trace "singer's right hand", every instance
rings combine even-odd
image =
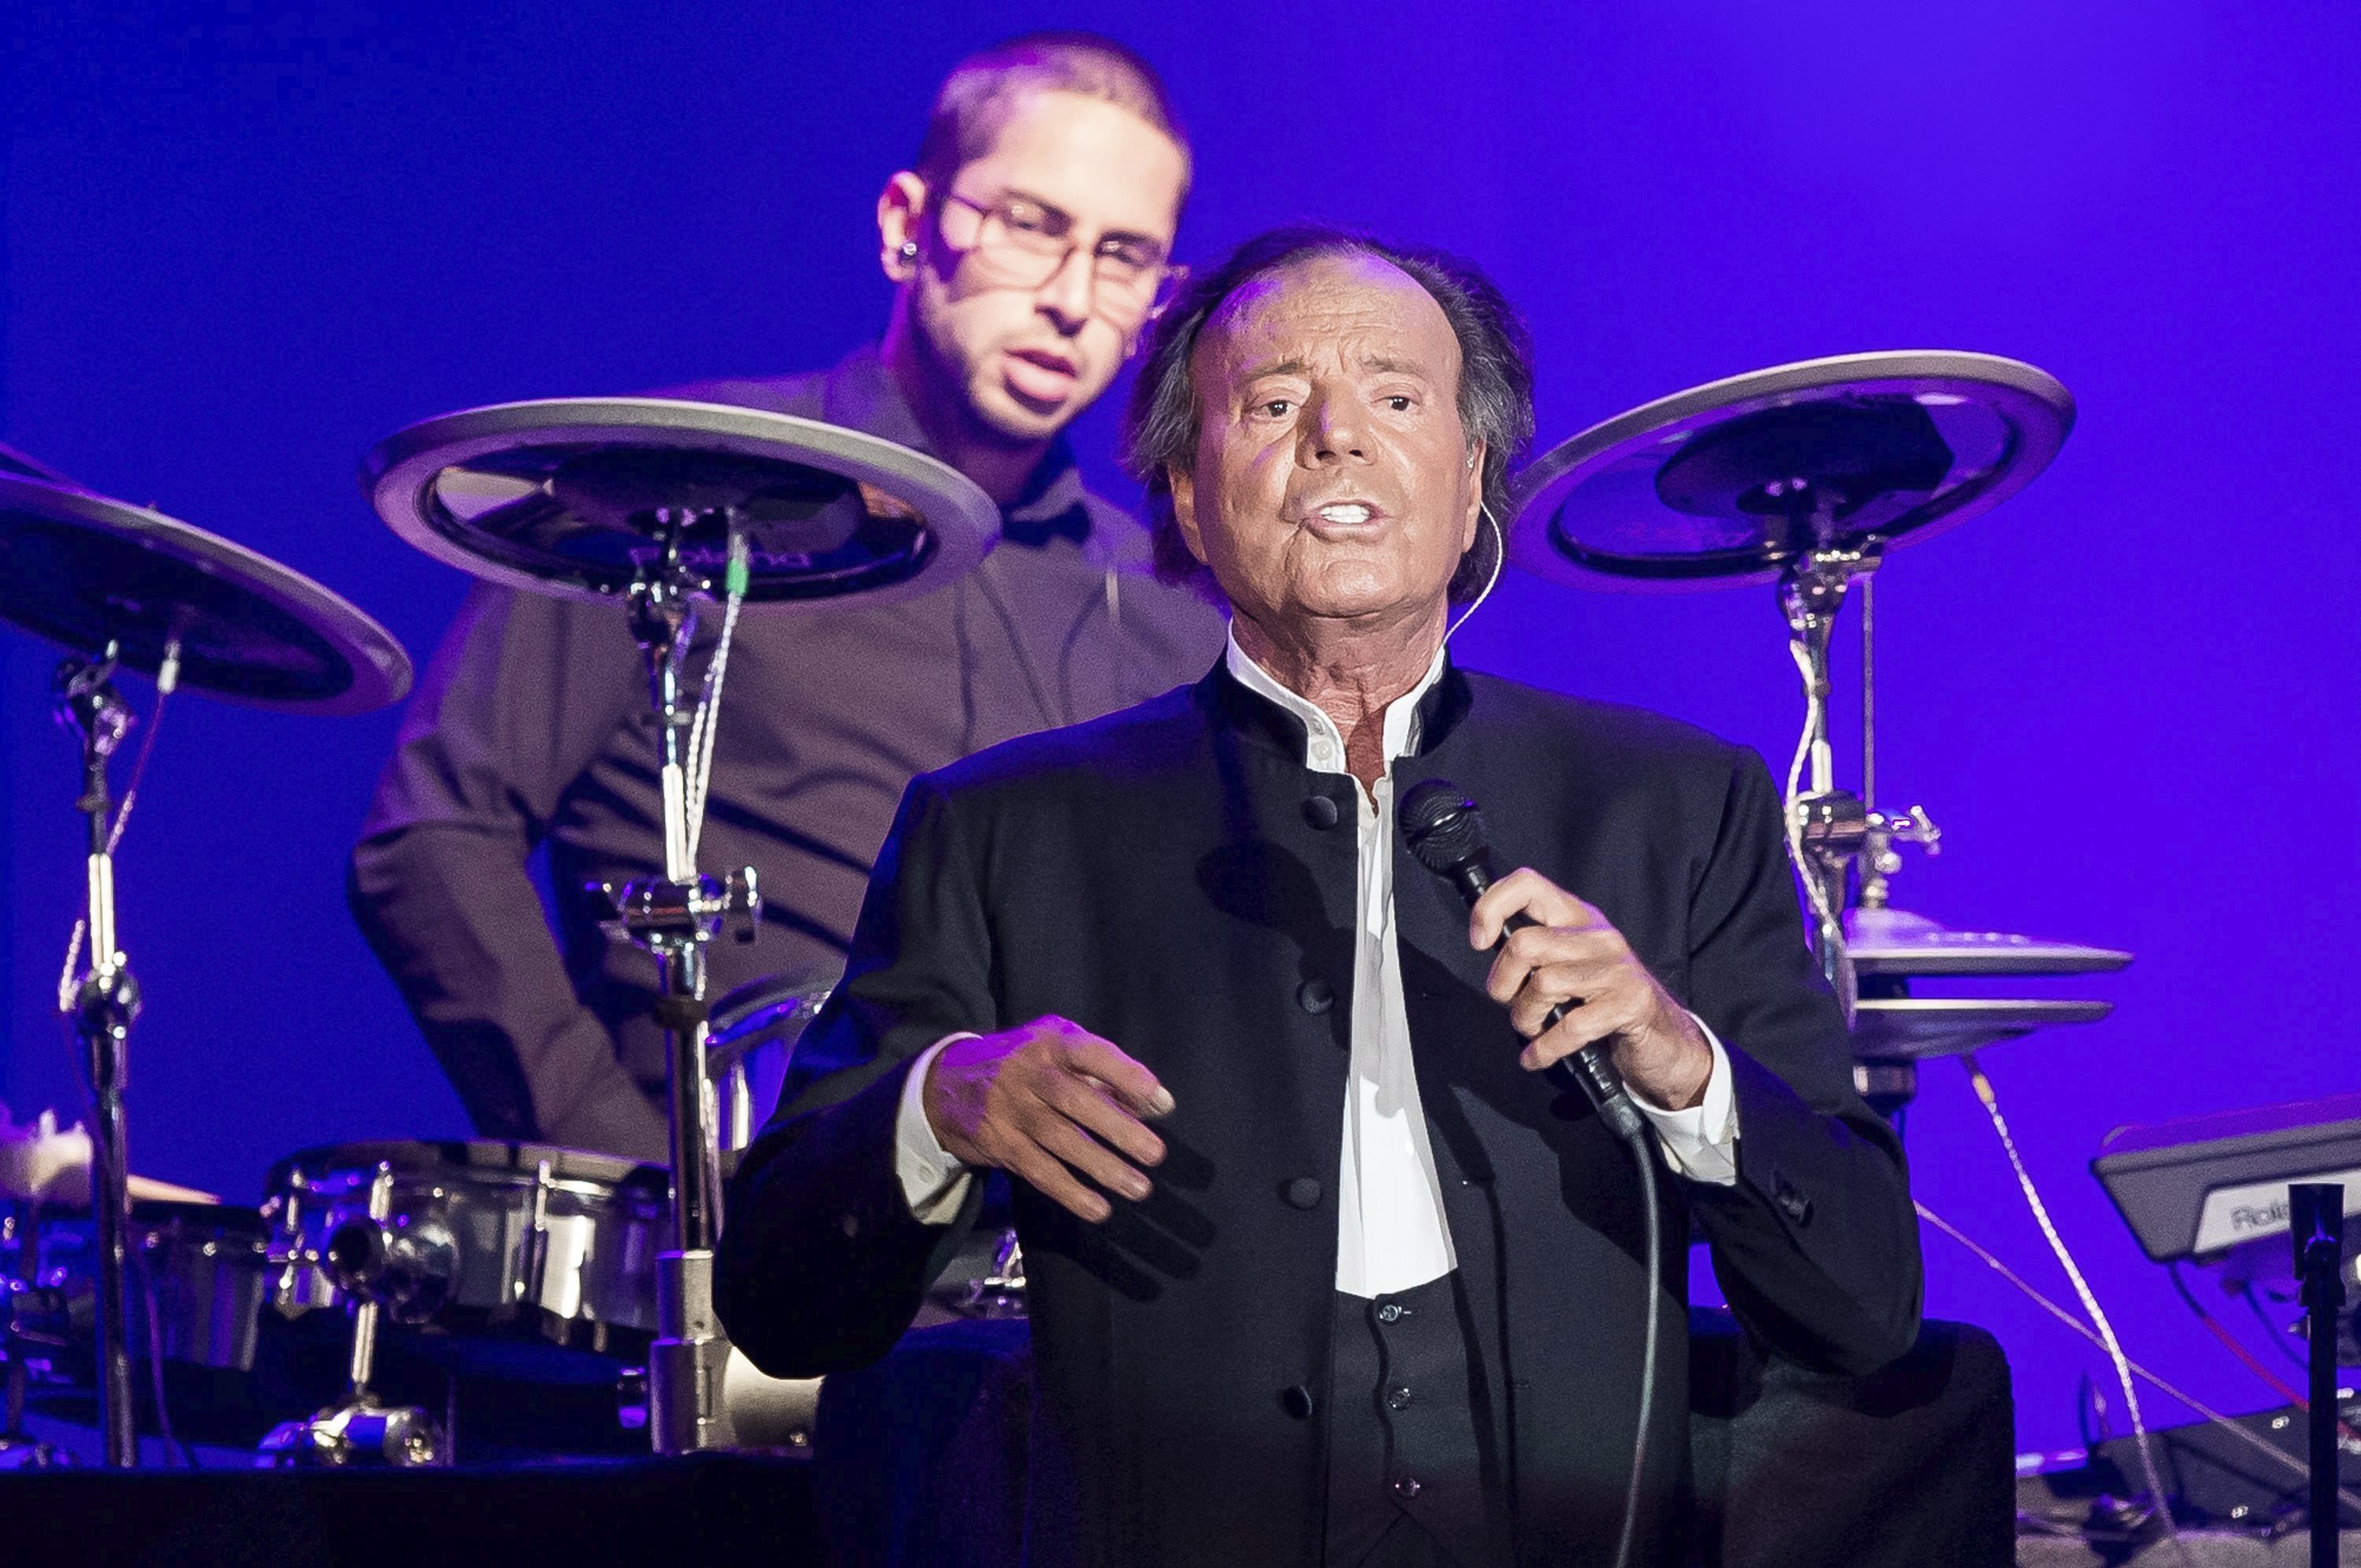
[[[1104,1223],[1113,1210],[1100,1190],[1135,1200],[1147,1197],[1151,1184],[1137,1167],[1156,1167],[1165,1157],[1165,1146],[1141,1121],[1167,1114],[1174,1108],[1171,1097],[1148,1069],[1110,1043],[1053,1014],[1001,1033],[956,1040],[936,1054],[922,1091],[921,1105],[942,1148],[968,1166],[1003,1168],[1088,1223]]]
[[[1471,907],[1470,942],[1479,951],[1499,947],[1486,984],[1490,996],[1510,1007],[1511,1026],[1531,1041],[1519,1059],[1535,1072],[1596,1042],[1606,1041],[1617,1071],[1634,1091],[1661,1109],[1682,1110],[1700,1104],[1713,1068],[1714,1051],[1701,1025],[1653,974],[1603,913],[1530,868],[1521,868],[1493,884]]]

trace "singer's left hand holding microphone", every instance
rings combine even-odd
[[[1528,1040],[1520,1065],[1536,1072],[1597,1041],[1607,1040],[1614,1064],[1633,1093],[1663,1109],[1683,1110],[1701,1102],[1713,1061],[1710,1045],[1697,1022],[1652,974],[1604,914],[1529,868],[1521,868],[1497,881],[1472,907],[1470,943],[1480,951],[1500,944],[1486,983],[1488,993],[1508,1007],[1512,1026]],[[1560,1003],[1574,1003],[1554,1027],[1543,1028],[1549,1012]],[[1537,923],[1501,934],[1518,914]]]

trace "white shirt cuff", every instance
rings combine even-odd
[[[920,1054],[910,1069],[899,1103],[896,1121],[896,1172],[904,1197],[914,1217],[925,1224],[948,1225],[956,1218],[972,1177],[972,1171],[943,1149],[926,1113],[923,1100],[927,1078],[936,1058],[950,1043],[978,1036],[970,1031],[947,1036]]]
[[[1696,1021],[1711,1047],[1712,1061],[1702,1101],[1695,1107],[1678,1111],[1661,1109],[1634,1090],[1631,1100],[1656,1129],[1666,1163],[1675,1174],[1706,1185],[1734,1186],[1738,1177],[1736,1147],[1739,1127],[1729,1059],[1723,1044],[1700,1017]]]

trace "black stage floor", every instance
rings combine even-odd
[[[671,1564],[793,1565],[820,1563],[808,1464],[797,1459],[713,1454],[675,1459],[601,1459],[411,1470],[48,1470],[0,1474],[0,1558],[32,1568],[86,1563],[127,1568],[231,1564],[298,1568],[492,1563],[511,1565]]]

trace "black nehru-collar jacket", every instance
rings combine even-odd
[[[871,883],[844,982],[803,1047],[840,1067],[781,1112],[740,1168],[720,1248],[721,1311],[731,1336],[767,1372],[810,1376],[875,1358],[903,1332],[957,1233],[913,1219],[895,1174],[895,1113],[910,1059],[943,1035],[1063,1014],[1143,1060],[1176,1097],[1155,1194],[1092,1227],[1018,1185],[1016,1208],[1027,1261],[1036,1386],[1027,1536],[1034,1563],[1319,1563],[1341,1126],[1348,1055],[1356,879],[1354,782],[1307,768],[1301,723],[1216,667],[1202,681],[1098,721],[1014,740],[912,783]],[[1834,1371],[1867,1371],[1913,1343],[1921,1291],[1916,1234],[1897,1143],[1854,1093],[1839,1013],[1807,953],[1771,779],[1757,755],[1667,718],[1450,669],[1424,700],[1420,751],[1392,764],[1397,787],[1447,777],[1482,804],[1499,866],[1530,865],[1604,911],[1657,977],[1727,1045],[1741,1123],[1735,1187],[1691,1185],[1663,1168],[1662,1376],[1652,1435],[1653,1529],[1668,1543],[1686,1451],[1686,1245],[1692,1216],[1712,1245],[1719,1281],[1747,1326],[1785,1355]],[[1397,930],[1416,1067],[1484,1386],[1476,1390],[1523,1562],[1601,1560],[1612,1548],[1637,1414],[1644,1244],[1633,1160],[1580,1098],[1522,1069],[1504,1010],[1488,998],[1460,894],[1396,848]]]

